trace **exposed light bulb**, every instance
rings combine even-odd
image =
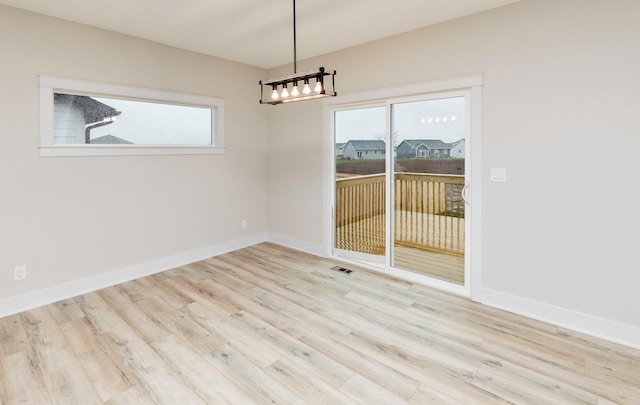
[[[454,122],[457,120],[456,116],[455,115],[451,117],[451,121]]]
[[[314,92],[319,93],[322,91],[322,85],[320,81],[316,81],[316,84],[314,88]]]
[[[282,97],[284,98],[289,97],[289,93],[285,83],[285,85],[283,87],[281,94]]]
[[[303,88],[303,94],[307,95],[311,93],[311,90],[309,85],[308,80],[305,80],[305,82]]]
[[[291,93],[291,96],[297,97],[299,94],[299,92],[297,82],[294,82]]]
[[[271,99],[276,100],[280,97],[279,96],[277,89],[277,86],[273,86],[273,90],[272,94]]]

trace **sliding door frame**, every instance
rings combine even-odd
[[[354,93],[327,99],[323,101],[324,147],[324,171],[323,249],[326,257],[334,257],[334,237],[335,165],[333,130],[334,121],[333,112],[337,109],[359,108],[368,105],[385,105],[389,106],[397,100],[423,96],[428,97],[438,93],[466,93],[468,108],[467,115],[470,135],[465,147],[469,149],[467,153],[465,180],[468,189],[467,196],[470,221],[467,226],[467,242],[465,248],[465,285],[461,286],[411,272],[390,267],[390,246],[387,246],[387,252],[384,266],[352,260],[356,263],[388,275],[401,278],[411,282],[427,285],[474,299],[480,289],[481,275],[481,228],[481,123],[482,75],[474,75],[462,77]],[[391,126],[390,108],[387,112],[387,129]],[[389,239],[390,226],[387,222],[387,245],[394,242]],[[387,172],[392,159],[387,151]],[[351,261],[341,256],[337,259]],[[390,198],[389,192],[386,199]]]

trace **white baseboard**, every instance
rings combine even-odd
[[[263,232],[244,238],[221,243],[130,266],[94,276],[72,281],[21,295],[0,300],[0,318],[100,289],[219,255],[267,241],[319,256],[324,257],[324,246],[275,233]],[[529,299],[491,289],[481,287],[474,294],[474,300],[483,304],[600,338],[634,348],[640,349],[640,328]]]
[[[272,232],[268,232],[268,239],[270,242],[294,249],[321,257],[325,257],[323,245],[319,244],[312,243],[294,238]]]
[[[115,270],[89,277],[60,284],[54,286],[1,300],[0,301],[0,318],[69,298],[163,271],[212,257],[267,241],[267,233],[263,232],[243,238],[217,244],[165,257]]]
[[[479,293],[474,295],[474,299],[483,304],[551,324],[637,349],[640,349],[640,328],[568,309],[487,288],[481,287]]]

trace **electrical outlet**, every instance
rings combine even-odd
[[[241,229],[246,229],[247,227],[247,221],[248,220],[244,219],[242,220],[241,221]]]
[[[25,265],[21,266],[16,266],[14,269],[14,281],[18,281],[23,280],[27,278],[27,267],[28,266]]]

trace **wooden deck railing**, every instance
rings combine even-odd
[[[464,176],[415,173],[396,173],[394,184],[394,243],[412,247],[429,249],[461,255],[464,251],[464,204],[461,195],[464,184]],[[385,254],[385,176],[381,174],[342,179],[336,180],[336,248],[374,254]]]
[[[385,174],[354,177],[336,180],[336,207],[335,211],[336,219],[336,248],[365,253],[376,254],[385,254]]]
[[[432,249],[449,253],[464,254],[464,211],[465,205],[461,195],[464,187],[464,176],[414,173],[397,173],[395,179],[395,196],[394,235],[395,243],[421,248]]]

